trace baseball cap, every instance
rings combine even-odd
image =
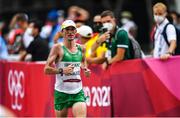
[[[131,12],[127,11],[123,11],[121,14],[121,17],[128,18],[132,19],[131,18],[133,17]]]
[[[61,31],[62,30],[70,26],[75,27],[76,29],[76,25],[74,21],[70,20],[66,20],[62,23],[61,27]]]
[[[57,10],[53,9],[54,10],[49,11],[47,17],[48,19],[53,21],[57,20],[58,16],[58,14]]]
[[[93,33],[93,31],[91,27],[86,25],[83,25],[77,29],[77,33],[79,33],[82,37],[91,38]]]

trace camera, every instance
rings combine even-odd
[[[108,28],[103,26],[100,28],[100,32],[103,33],[107,32],[108,30]]]
[[[102,27],[101,30],[102,33],[104,33],[108,31],[108,29],[104,27]]]
[[[113,28],[113,24],[108,22],[106,23],[104,23],[102,29],[102,33],[104,33],[108,31],[111,31]]]

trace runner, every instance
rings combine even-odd
[[[86,67],[84,56],[85,49],[80,45],[75,43],[75,38],[76,32],[77,32],[75,23],[71,20],[67,20],[62,23],[62,27],[61,30],[64,38],[63,43],[59,43],[54,45],[47,60],[47,62],[44,69],[46,74],[56,74],[55,90],[54,95],[54,105],[57,117],[66,117],[68,113],[68,108],[72,107],[72,112],[75,118],[76,117],[86,117],[86,106],[84,93],[82,87],[82,83],[80,75],[80,66],[84,71],[86,76],[90,76],[90,71]],[[57,67],[53,67],[53,63],[55,63]]]

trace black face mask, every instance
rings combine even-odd
[[[94,23],[93,27],[93,31],[99,33],[101,32],[102,24],[100,23]]]

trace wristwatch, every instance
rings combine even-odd
[[[60,75],[63,76],[63,68],[59,68],[58,70],[58,74],[62,74]]]

